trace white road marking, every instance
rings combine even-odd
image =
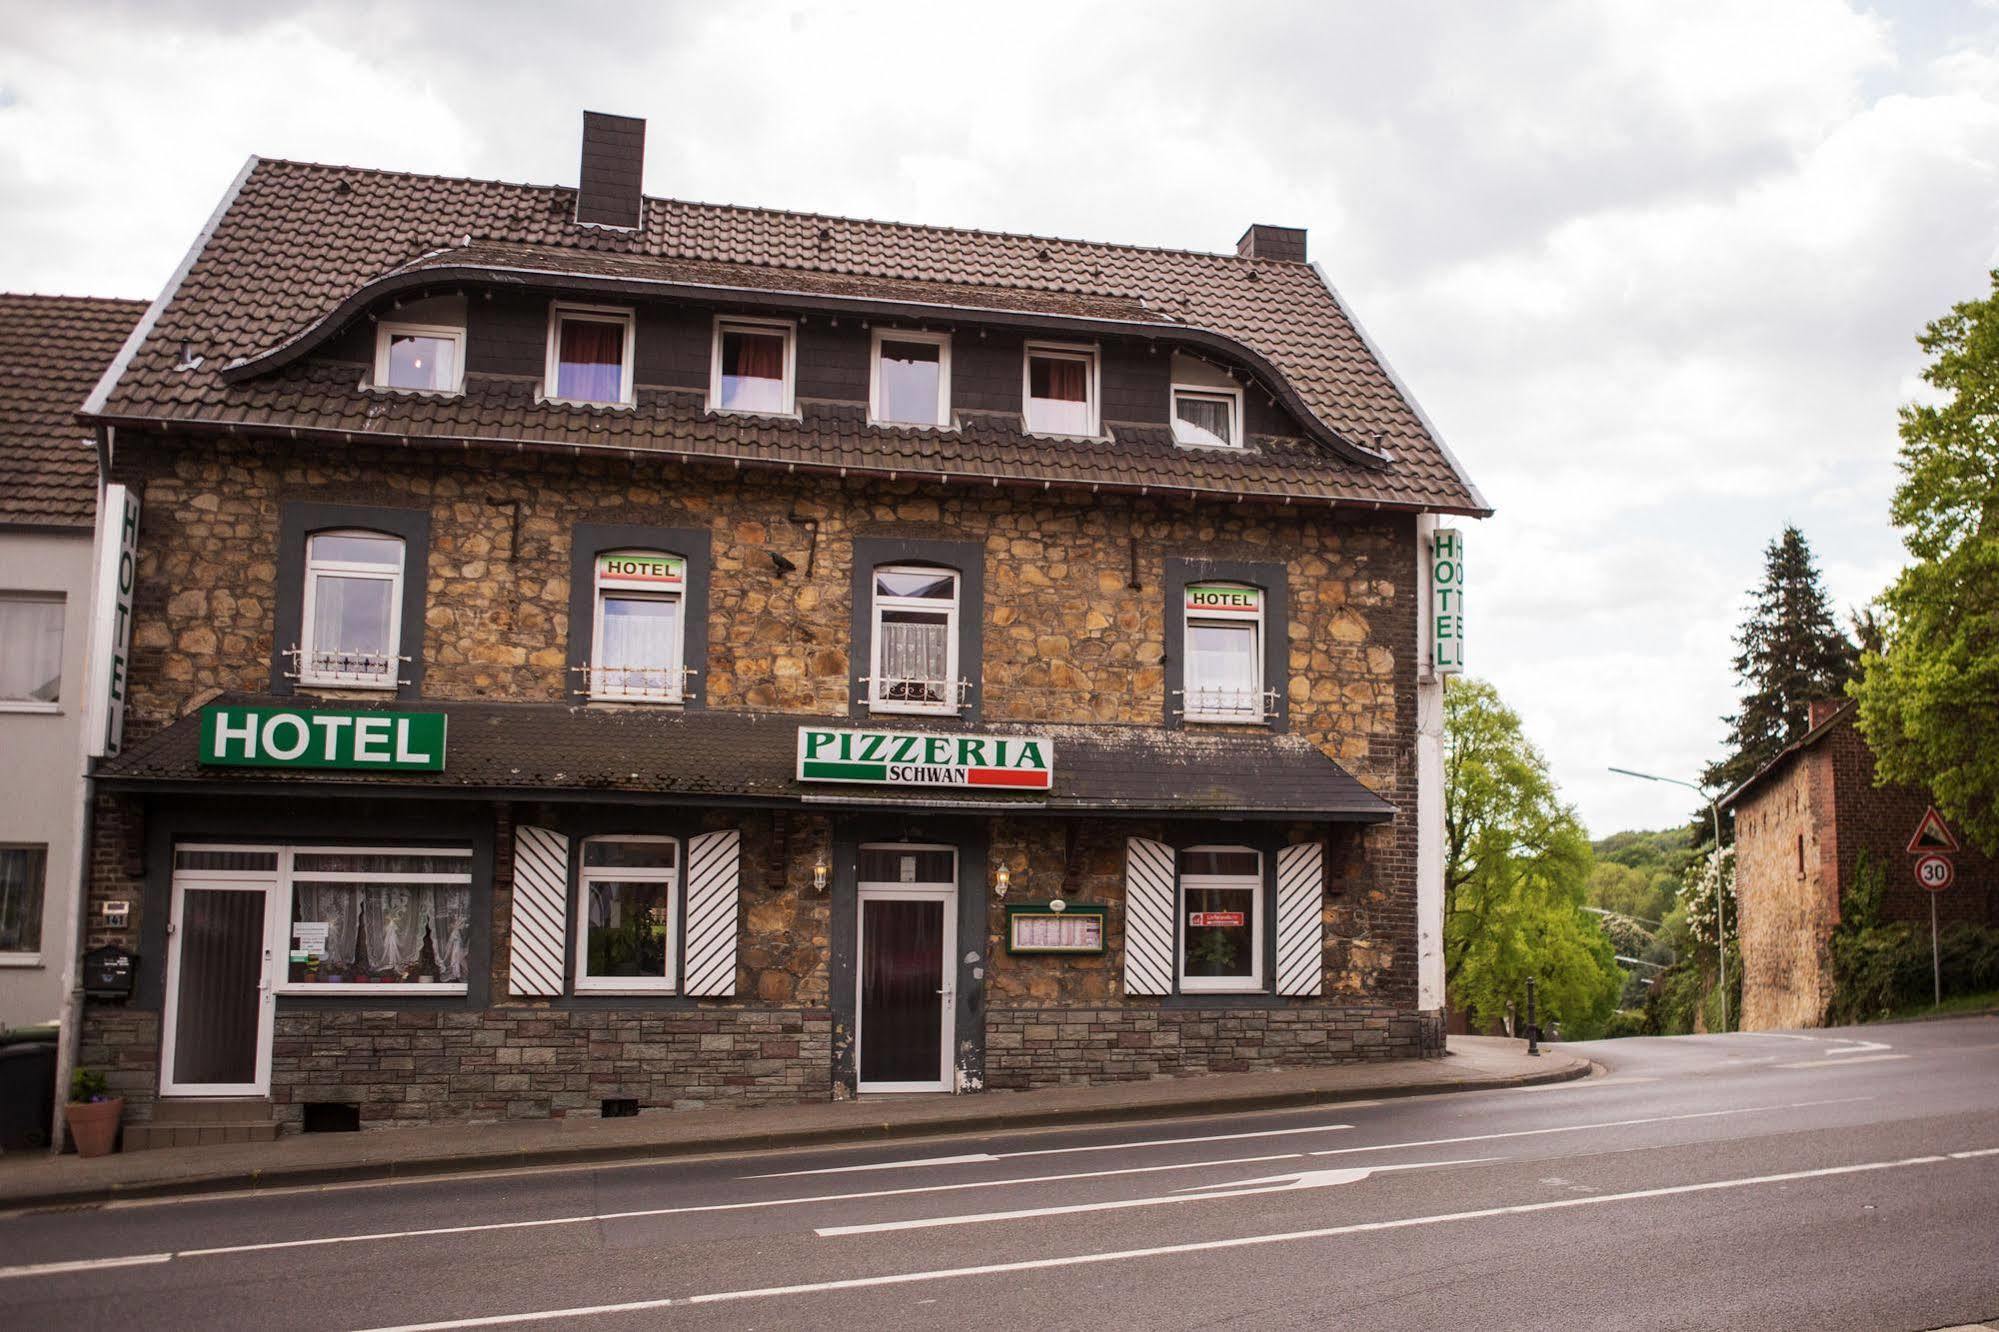
[[[160,1253],[128,1255],[105,1259],[73,1260],[0,1268],[0,1278],[35,1277],[106,1268],[151,1265],[169,1262],[175,1256],[171,1253]]]
[[[1865,1101],[1872,1097],[1850,1097],[1763,1107],[1749,1107],[1590,1123],[1426,1140],[1418,1140],[1376,1145],[1314,1151],[1309,1154],[1317,1157],[1483,1141],[1690,1120]]]
[[[959,1226],[1123,1210],[1180,1203],[1223,1200],[1274,1193],[1339,1186],[1364,1181],[1374,1173],[1482,1163],[1499,1158],[1467,1159],[1326,1170],[1309,1170],[1260,1179],[1195,1186],[1167,1195],[1006,1211],[816,1228],[815,1233],[824,1238]]]
[[[1866,1054],[1844,1059],[1833,1057],[1777,1064],[1775,1068],[1792,1069],[1839,1067],[1878,1062],[1906,1060],[1913,1057],[1907,1054],[1891,1054]],[[1830,1055],[1837,1055],[1844,1052],[1834,1051]]]
[[[1882,1042],[1859,1040],[1855,1038],[1835,1038],[1852,1043],[1826,1050],[1828,1056],[1844,1056],[1873,1051],[1884,1051],[1894,1048],[1890,1045]]]
[[[1291,1153],[1003,1179],[992,1179],[827,1195],[708,1204],[382,1232],[370,1232],[190,1249],[164,1253],[77,1260],[0,1269],[0,1279],[42,1276],[184,1259],[348,1244],[551,1227],[686,1214],[759,1209],[1100,1178],[1235,1165],[1258,1164],[1301,1159],[1303,1153]]]
[[[447,1332],[454,1329],[486,1327],[882,1287],[970,1277],[1085,1266],[1313,1240],[1689,1194],[1727,1190],[1999,1156],[1999,1147],[1633,1191],[1304,1230],[962,1267],[918,1271],[597,1305],[550,1309],[378,1328],[369,1332]]]
[[[1110,1151],[1301,1135],[1349,1130],[1351,1124],[1330,1124],[1317,1126],[1236,1133],[1028,1150],[994,1154],[980,1154],[882,1162],[790,1172],[781,1172],[741,1177],[748,1179],[770,1179],[981,1162],[989,1163],[1003,1160],[1047,1155]]]

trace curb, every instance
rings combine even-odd
[[[1545,1071],[1449,1084],[1408,1084],[1352,1089],[1315,1088],[1231,1096],[1206,1093],[1134,1107],[1113,1105],[1007,1113],[1002,1109],[978,1115],[899,1122],[862,1123],[642,1144],[580,1144],[397,1161],[362,1161],[268,1169],[243,1169],[164,1180],[101,1184],[0,1197],[0,1214],[131,1200],[188,1197],[249,1190],[376,1180],[418,1180],[525,1167],[752,1153],[801,1147],[963,1136],[1020,1128],[1142,1122],[1464,1092],[1516,1089],[1579,1080],[1593,1075],[1592,1062],[1570,1056],[1563,1065]]]

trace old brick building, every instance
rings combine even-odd
[[[688,204],[640,195],[642,122],[588,115],[579,190],[252,160],[84,411],[143,510],[125,750],[100,768],[90,942],[133,949],[140,979],[129,1001],[91,1003],[82,1060],[111,1068],[142,1139],[165,1134],[185,1102],[234,1097],[287,1125],[353,1107],[371,1124],[1153,1077],[1438,1051],[1441,983],[1421,978],[1435,944],[1436,694],[1424,608],[1436,516],[1487,510],[1288,228],[1251,227],[1235,255],[1200,254]],[[135,903],[127,929],[103,927],[108,901]]]
[[[1909,846],[1931,805],[1927,793],[1907,786],[1876,786],[1872,754],[1856,725],[1856,704],[1829,701],[1812,705],[1811,730],[1722,801],[1735,815],[1739,941],[1743,960],[1742,1026],[1749,1030],[1821,1026],[1833,995],[1827,947],[1840,918],[1840,900],[1864,854],[1885,875],[1881,919],[1929,925],[1932,905],[1940,922],[1999,926],[1999,864],[1968,847],[1950,855],[1956,872],[1954,885],[1934,897],[1915,880]]]

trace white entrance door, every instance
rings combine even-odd
[[[277,878],[243,874],[215,875],[177,873],[173,879],[160,1089],[163,1096],[261,1096],[268,1092],[274,997],[275,963],[269,917],[278,902]]]
[[[882,845],[861,848],[858,890],[858,988],[856,1022],[858,1087],[861,1092],[915,1092],[951,1090],[955,1031],[956,849],[937,846]]]

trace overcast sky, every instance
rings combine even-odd
[[[0,289],[153,297],[247,154],[572,185],[582,107],[647,117],[649,194],[1221,251],[1253,220],[1309,227],[1311,248],[1500,513],[1469,528],[1469,661],[1514,703],[1594,833],[1679,821],[1689,795],[1608,775],[1610,763],[1689,777],[1717,753],[1734,695],[1728,642],[1768,541],[1789,521],[1806,531],[1842,609],[1871,599],[1901,563],[1885,510],[1894,479],[1895,407],[1918,391],[1915,332],[1952,303],[1985,292],[1999,219],[1999,11],[1971,0],[1860,8],[1825,0],[1736,3],[1176,4],[566,4],[0,3]]]

